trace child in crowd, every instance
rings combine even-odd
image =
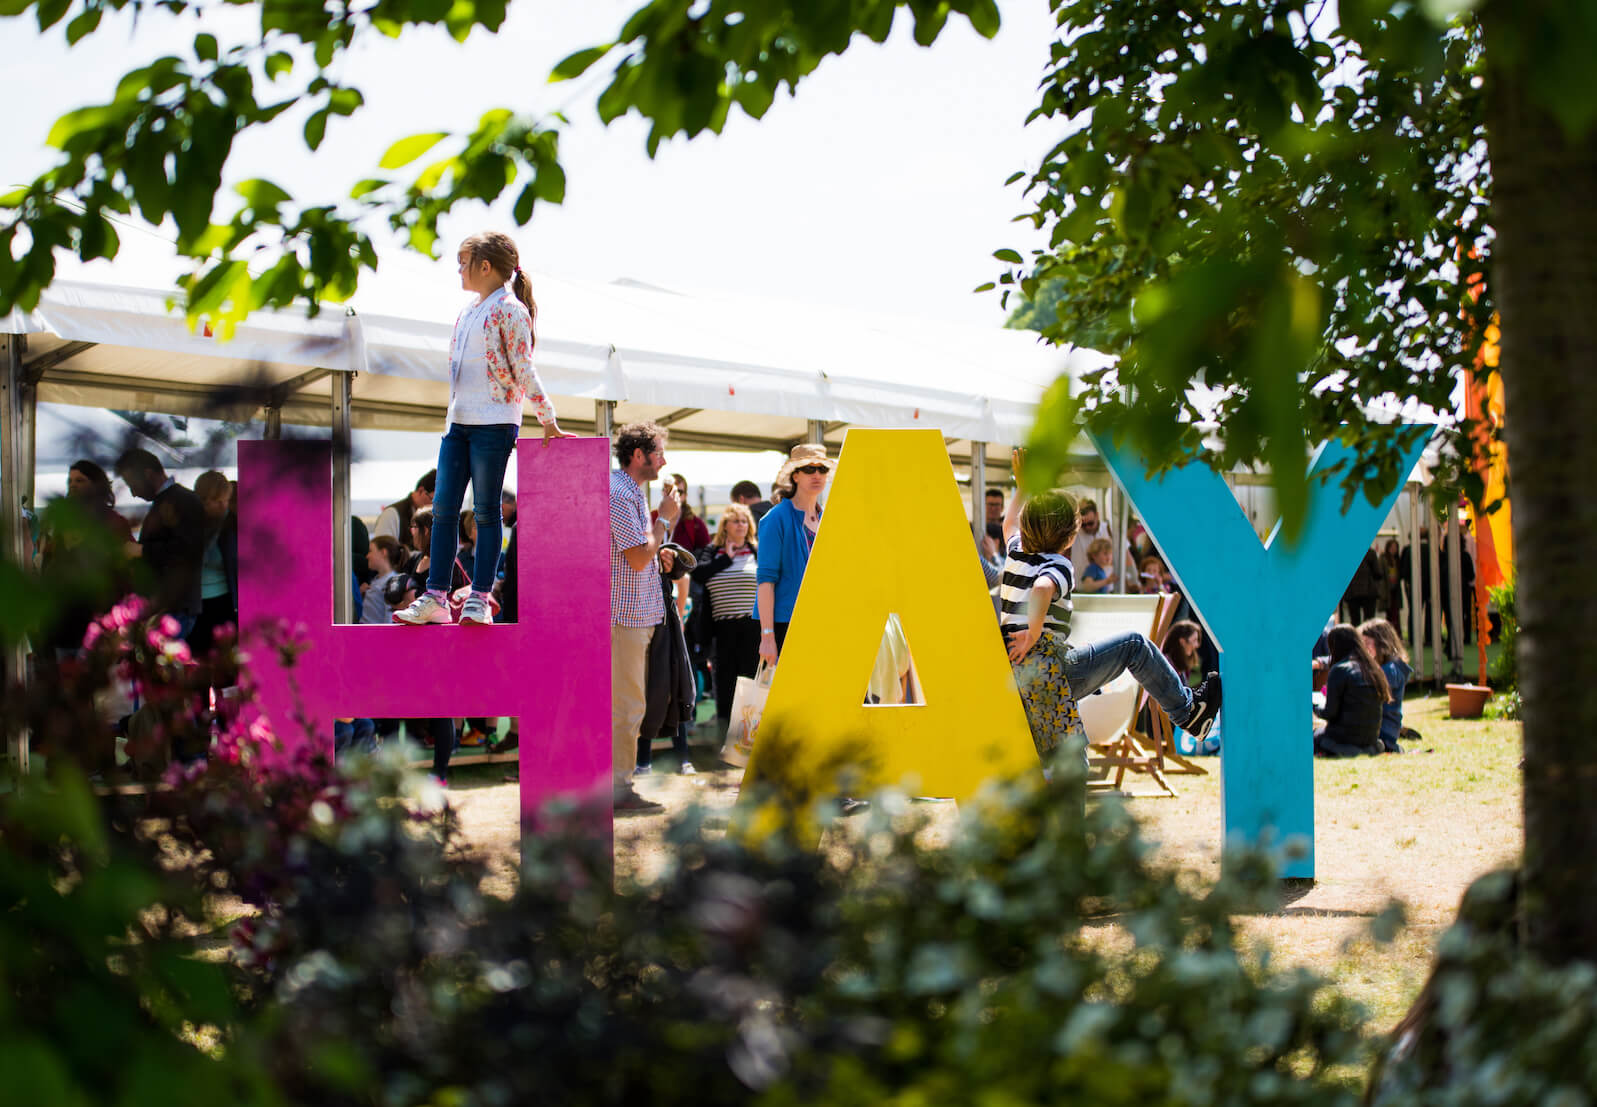
[[[1366,646],[1386,678],[1390,698],[1384,706],[1380,736],[1384,750],[1389,753],[1402,753],[1399,741],[1403,728],[1402,716],[1406,684],[1413,671],[1401,638],[1394,626],[1385,618],[1373,618],[1365,622],[1358,628]]]
[[[1222,702],[1219,674],[1209,674],[1195,692],[1187,687],[1163,655],[1144,635],[1132,631],[1074,649],[1068,645],[1072,607],[1073,569],[1068,552],[1077,533],[1077,513],[1073,497],[1055,489],[1030,498],[1021,489],[1012,499],[1003,522],[1007,553],[1000,590],[1001,627],[1009,643],[1009,654],[1038,751],[1046,760],[1068,735],[1084,732],[1074,703],[1129,670],[1174,722],[1200,739],[1208,733]],[[1016,472],[1021,468],[1017,450]]]
[[[368,567],[375,575],[369,583],[363,586],[364,594],[361,623],[391,624],[392,608],[387,601],[386,595],[389,582],[396,578],[398,567],[405,555],[405,551],[398,541],[386,535],[380,535],[371,541],[366,557]]]
[[[1161,558],[1156,555],[1148,555],[1143,558],[1139,566],[1141,593],[1148,594],[1173,591],[1173,582]]]
[[[1327,634],[1330,666],[1327,675],[1324,706],[1314,708],[1327,724],[1316,730],[1313,737],[1315,756],[1344,757],[1381,754],[1384,750],[1381,734],[1385,704],[1390,698],[1386,677],[1366,646],[1360,633],[1351,625],[1337,624]]]
[[[426,591],[393,617],[396,622],[417,625],[452,622],[447,593],[456,551],[456,528],[451,524],[460,511],[467,481],[472,485],[476,526],[470,592],[459,615],[461,625],[492,623],[488,599],[498,568],[502,534],[501,498],[505,471],[521,425],[523,401],[530,402],[543,429],[545,446],[553,437],[573,437],[560,429],[533,364],[536,306],[513,241],[501,232],[483,232],[465,239],[458,253],[461,287],[477,296],[457,317],[450,345],[450,396],[445,435],[440,445],[433,510],[441,525],[433,527]]]
[[[1077,587],[1077,591],[1086,594],[1098,594],[1110,591],[1114,587],[1115,579],[1110,567],[1114,547],[1109,539],[1101,537],[1092,541],[1087,550],[1088,563],[1083,572],[1082,578]]]

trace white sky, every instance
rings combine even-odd
[[[539,113],[562,108],[572,121],[561,141],[569,188],[564,206],[543,208],[516,234],[528,267],[580,277],[630,277],[669,287],[733,290],[781,299],[847,305],[996,326],[1005,318],[996,295],[969,292],[998,273],[993,249],[1036,245],[1037,234],[1011,222],[1024,205],[1019,188],[1002,186],[1011,172],[1034,165],[1057,135],[1021,126],[1034,103],[1054,25],[1042,0],[1003,4],[1003,31],[985,41],[956,16],[930,50],[915,46],[903,11],[885,48],[858,37],[846,56],[825,62],[792,99],[782,95],[759,124],[735,113],[723,135],[671,141],[652,163],[644,154],[645,127],[635,118],[602,128],[593,107],[600,85],[594,72],[577,82],[548,85],[543,76],[566,53],[607,40],[636,5],[618,0],[519,0],[499,36],[477,32],[462,46],[440,33],[413,30],[396,42],[373,36],[357,49],[338,76],[364,90],[367,105],[354,121],[335,120],[319,153],[309,154],[299,136],[305,111],[287,112],[269,134],[236,148],[230,179],[267,175],[305,202],[328,202],[372,172],[381,153],[397,137],[422,131],[470,128],[484,109],[500,106]],[[48,166],[54,153],[41,145],[55,117],[74,107],[108,98],[120,73],[161,53],[185,53],[194,32],[248,34],[247,9],[180,20],[146,12],[135,35],[129,19],[108,17],[101,32],[68,51],[60,26],[40,37],[30,20],[0,21],[0,86],[10,110],[0,114],[0,183],[22,182]],[[467,210],[445,225],[447,239],[510,222],[507,205],[500,211]],[[453,265],[440,264],[440,295],[455,295]]]

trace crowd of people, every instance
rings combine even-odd
[[[754,481],[737,482],[712,531],[689,501],[687,479],[672,473],[651,511],[645,489],[665,471],[666,431],[652,423],[636,423],[616,433],[610,485],[613,800],[618,811],[648,811],[659,806],[637,792],[633,780],[652,771],[654,741],[670,739],[679,773],[696,772],[688,744],[700,698],[713,694],[721,732],[730,720],[737,680],[778,664],[824,511],[824,495],[836,462],[818,442],[795,446],[764,494]],[[357,563],[350,585],[360,621],[373,624],[488,626],[517,620],[517,518],[504,477],[527,406],[541,424],[544,443],[564,436],[532,363],[537,309],[511,239],[492,231],[465,239],[457,254],[461,288],[476,296],[459,314],[451,339],[449,411],[436,466],[379,513],[372,527],[350,520]],[[1212,727],[1222,699],[1215,654],[1182,596],[1175,622],[1163,643],[1132,633],[1088,644],[1071,641],[1072,595],[1180,590],[1140,526],[1117,540],[1095,502],[1052,488],[1030,495],[989,487],[977,548],[1038,753],[1046,761],[1082,729],[1076,701],[1129,670],[1176,725],[1201,740]],[[119,456],[114,471],[150,506],[137,535],[115,511],[109,476],[90,459],[73,465],[67,493],[147,567],[153,607],[171,616],[195,653],[207,652],[218,630],[238,618],[238,536],[234,485],[222,472],[206,472],[191,491],[176,482],[152,453],[135,448]],[[1315,750],[1329,756],[1396,747],[1408,662],[1396,630],[1371,607],[1361,628],[1338,624],[1325,637],[1326,689]],[[520,743],[515,723],[496,741],[500,719],[348,719],[335,721],[336,750],[369,749],[405,728],[433,751],[433,774],[445,781],[456,745],[487,745],[501,753]],[[898,702],[914,687],[907,649],[885,648],[867,702]],[[1363,613],[1365,587],[1385,605],[1402,560],[1392,546],[1367,558],[1349,592]],[[65,654],[77,647],[94,612],[85,609],[60,620],[51,647]],[[68,553],[46,541],[46,561]]]

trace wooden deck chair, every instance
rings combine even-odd
[[[1168,774],[1207,775],[1207,769],[1179,753],[1175,746],[1173,725],[1161,707],[1145,691],[1141,694],[1137,718],[1139,724],[1146,711],[1150,724],[1148,733],[1143,733],[1139,725],[1137,731],[1138,740],[1145,746],[1158,751],[1161,769]],[[1161,598],[1161,603],[1154,622],[1155,631],[1149,638],[1157,645],[1161,645],[1173,624],[1180,605],[1180,597],[1166,592]]]
[[[1139,683],[1126,671],[1093,694],[1076,698],[1088,739],[1089,789],[1119,789],[1127,771],[1147,774],[1167,796],[1177,795],[1163,773],[1162,747],[1137,730],[1137,716],[1143,696]],[[1166,605],[1166,597],[1158,595],[1081,595],[1073,597],[1074,609],[1070,637],[1077,644],[1095,641],[1126,631],[1136,631],[1153,638],[1159,615]]]

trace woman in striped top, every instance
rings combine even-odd
[[[757,524],[746,505],[730,504],[722,514],[714,539],[712,556],[701,561],[692,574],[706,589],[713,621],[715,649],[713,665],[718,716],[723,732],[730,717],[737,676],[754,676],[758,664],[759,625],[752,617],[757,593],[757,550],[755,539]]]

